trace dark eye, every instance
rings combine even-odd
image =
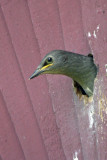
[[[50,62],[52,62],[52,58],[50,57],[48,57],[47,61]]]

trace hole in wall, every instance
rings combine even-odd
[[[81,86],[77,81],[73,80],[74,88],[74,89],[76,93],[80,100],[83,96],[85,100],[85,98],[86,98],[88,102],[88,98],[90,103],[90,98],[92,102],[93,98],[94,86],[94,84],[98,71],[98,67],[94,62],[94,58],[92,54],[88,54],[87,58],[88,56],[90,59],[90,64],[88,69],[86,65],[85,67],[87,68],[87,72],[82,74],[84,74],[83,78],[84,77],[82,80],[83,80],[83,82]]]

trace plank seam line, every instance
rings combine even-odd
[[[36,115],[34,111],[32,102],[27,88],[23,75],[21,69],[18,58],[17,57],[16,52],[14,46],[12,42],[12,39],[7,25],[5,17],[3,13],[3,10],[2,12],[4,19],[7,30],[8,33],[11,41],[10,41],[14,52],[15,54],[17,64],[19,68],[20,73],[22,77],[24,86],[26,90],[26,92],[28,96],[29,101],[31,104],[32,110],[35,118],[37,122],[38,129],[39,129],[42,141],[44,147],[44,144],[43,139],[39,125],[37,120]],[[46,148],[45,151],[46,153]]]
[[[38,46],[41,58],[42,58],[42,55],[41,55],[39,42],[36,35],[35,30],[33,25],[32,18],[31,19],[32,25],[34,31],[35,37],[37,41]],[[29,5],[28,0],[27,1],[30,15],[30,18],[31,16]],[[59,137],[62,148],[63,150],[62,142],[60,136],[60,134]],[[45,75],[47,81],[48,87],[49,88],[49,84],[47,76]],[[52,97],[50,95],[51,103],[52,103]],[[65,49],[64,41],[64,39],[63,37],[63,43]],[[64,156],[66,157],[64,151],[63,149]],[[63,32],[61,28],[61,30],[63,36]],[[56,125],[58,129],[57,123],[57,121],[56,124]],[[56,117],[55,120],[56,121]],[[59,132],[57,133],[59,134]],[[59,18],[60,20],[60,17]],[[60,23],[60,25],[61,25],[61,24]],[[49,90],[50,89],[48,89],[48,90]],[[52,104],[52,105],[53,105],[54,104]]]
[[[84,34],[86,37],[88,45],[89,45],[90,51],[92,50],[91,46],[88,40],[88,36],[87,38],[84,27],[83,18],[83,16],[82,12],[83,14],[82,9],[82,5],[81,0],[80,0],[81,12],[81,18],[83,30]],[[97,156],[97,160],[98,160],[98,153],[97,140],[98,135],[95,131],[96,135],[95,133],[96,145],[95,145]],[[94,128],[96,132],[96,130],[95,123],[94,124]]]
[[[8,109],[7,104],[4,97],[3,93],[2,93],[0,89],[0,93],[2,97],[4,104],[6,109],[11,123],[14,131],[14,133],[17,139],[21,150],[23,154],[25,160],[26,160],[25,155],[23,151],[22,146],[20,142],[19,138],[15,129],[14,123],[13,122],[11,118],[11,116]]]

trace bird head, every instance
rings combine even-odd
[[[42,74],[61,74],[66,75],[66,71],[67,73],[66,69],[68,65],[68,63],[69,59],[68,61],[69,57],[70,59],[69,54],[66,54],[65,51],[59,50],[55,50],[49,53],[44,57],[35,71],[31,76],[30,79],[34,79],[33,78],[38,76]]]
[[[60,74],[65,75],[72,78],[75,83],[76,84],[73,86],[78,86],[78,88],[82,94],[86,94],[88,96],[92,96],[93,92],[94,80],[97,74],[97,69],[96,65],[95,65],[93,60],[93,56],[90,54],[87,56],[82,55],[74,53],[61,50],[54,50],[49,53],[44,57],[35,71],[31,76],[30,79],[34,79],[33,78],[38,76],[42,74]]]

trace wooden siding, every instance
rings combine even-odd
[[[21,0],[0,0],[0,160],[107,160],[107,85],[106,68],[107,62],[107,0],[91,0],[87,1],[83,0]],[[96,64],[99,64],[99,74],[95,86],[94,99],[92,103],[86,105],[81,101],[79,101],[73,90],[72,83],[72,79],[64,76],[54,75],[44,75],[29,81],[28,78],[34,71],[45,54],[54,49],[60,49],[67,50],[86,55],[91,52],[94,54]]]

